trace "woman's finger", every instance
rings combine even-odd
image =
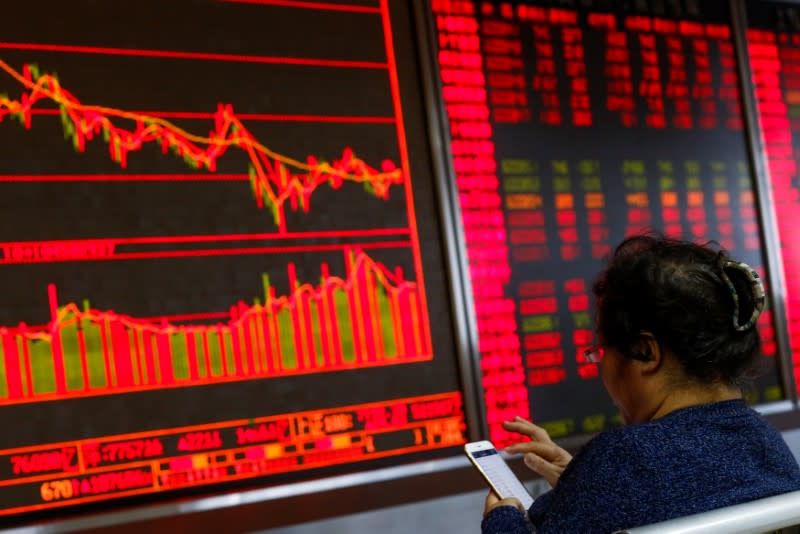
[[[560,476],[564,468],[554,464],[539,456],[534,453],[527,453],[524,457],[524,463],[532,470],[547,480],[550,485],[554,487],[557,483]]]
[[[504,451],[511,454],[520,454],[533,453],[546,459],[551,462],[563,457],[566,452],[562,449],[553,443],[543,443],[536,441],[532,441],[530,442],[520,443],[506,447]]]
[[[487,495],[486,500],[485,498],[484,516],[493,508],[500,499],[494,492],[495,491],[490,490]]]
[[[512,421],[507,421],[503,422],[503,425],[506,430],[513,431],[525,435],[534,440],[544,442],[552,442],[549,435],[546,430],[518,416]]]

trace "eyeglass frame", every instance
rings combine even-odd
[[[585,362],[599,364],[602,360],[604,356],[605,348],[601,346],[593,346],[583,350],[583,357]],[[649,353],[645,354],[635,353],[630,355],[631,359],[642,361],[648,361],[652,360],[652,356]]]
[[[601,346],[593,346],[588,348],[583,351],[583,357],[585,362],[589,363],[593,363],[598,364],[603,358],[605,349]]]

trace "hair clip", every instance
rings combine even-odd
[[[766,299],[764,288],[758,273],[745,263],[731,260],[723,260],[721,267],[721,275],[725,283],[728,287],[732,295],[734,304],[733,324],[735,331],[745,331],[753,327],[765,307]],[[725,268],[733,268],[743,272],[751,285],[754,309],[748,321],[742,324],[738,324],[739,312],[739,297],[734,285],[728,276],[725,272]]]

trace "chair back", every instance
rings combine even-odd
[[[615,534],[728,534],[800,533],[800,490],[736,505],[644,526],[619,531]]]

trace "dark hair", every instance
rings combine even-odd
[[[755,326],[739,331],[734,324],[745,325],[753,314],[757,298],[753,290],[752,282],[741,268],[725,267],[728,257],[724,251],[714,249],[714,242],[702,245],[651,234],[628,237],[615,250],[592,288],[597,299],[596,316],[598,334],[603,344],[621,351],[627,357],[637,357],[642,332],[650,332],[660,346],[669,349],[680,361],[688,375],[706,383],[718,381],[735,384],[752,365],[761,350],[761,339]],[[727,281],[733,284],[738,298],[737,304]],[[738,318],[733,316],[738,304]]]

